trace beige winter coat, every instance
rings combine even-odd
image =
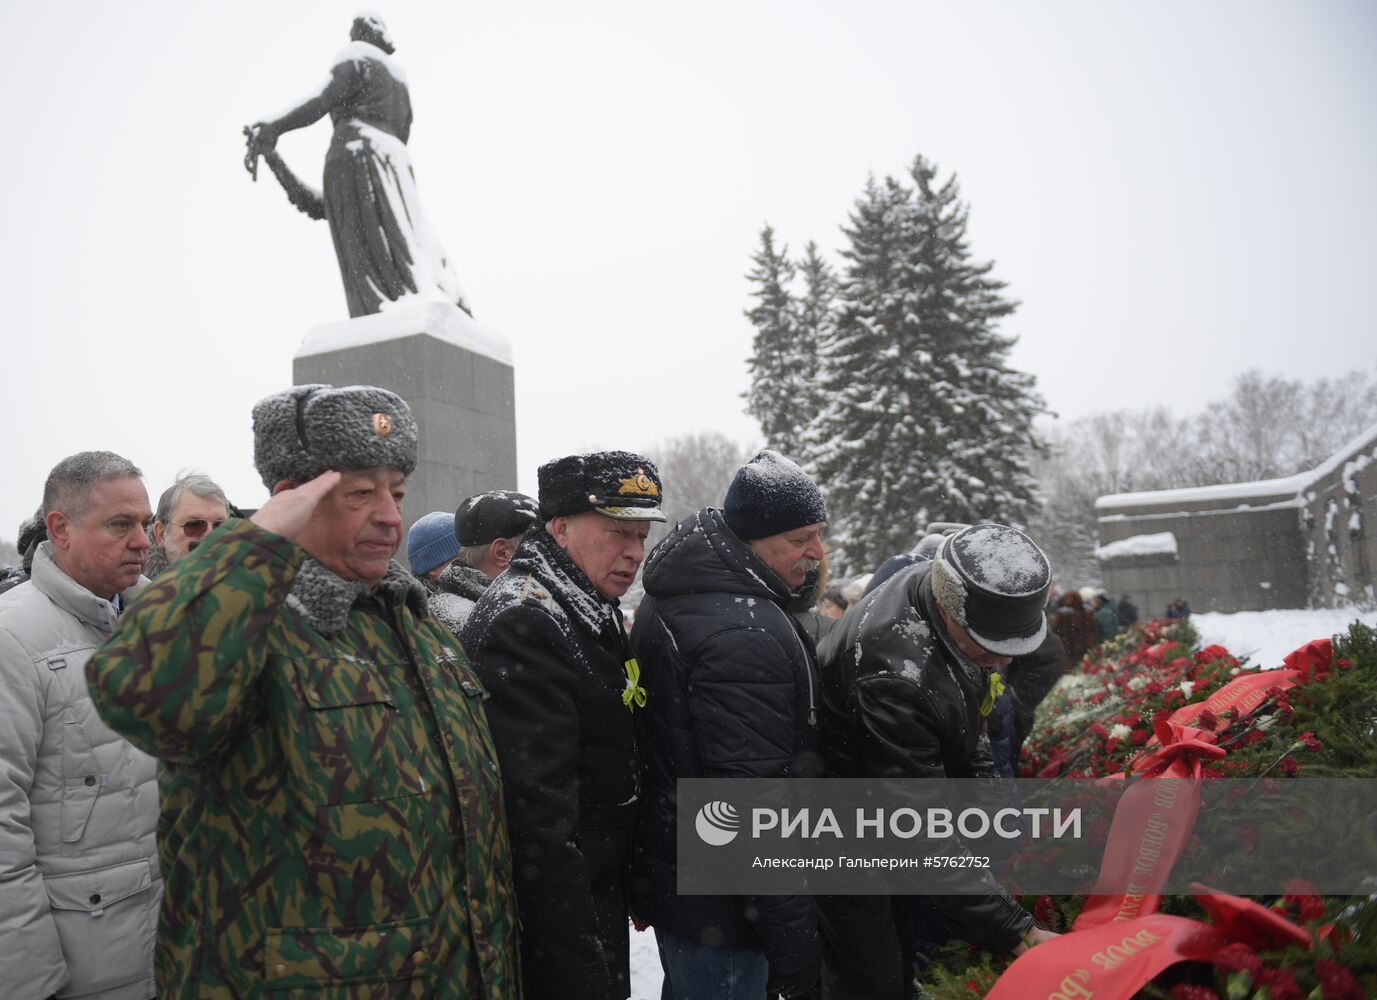
[[[54,564],[50,544],[44,541],[34,557],[31,580],[0,595],[0,993],[13,1000],[40,1000],[49,996],[141,1000],[154,996],[153,951],[162,886],[155,840],[158,804],[154,761],[102,724],[84,683],[84,663],[115,628],[116,609],[69,578]]]

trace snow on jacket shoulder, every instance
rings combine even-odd
[[[603,598],[541,525],[528,530],[509,568],[492,582],[465,624],[459,640],[491,695],[485,707],[498,753],[515,868],[525,996],[579,1000],[622,998],[629,994],[629,946],[625,897],[638,788],[635,722],[622,699],[629,653],[618,609]]]
[[[158,811],[155,761],[109,729],[99,717],[84,680],[84,664],[115,629],[115,607],[76,583],[55,565],[49,541],[36,551],[31,580],[0,596],[0,978],[6,996],[26,1000],[51,996],[143,1000],[154,994],[153,947],[162,889],[155,837]],[[139,588],[135,586],[121,596],[127,602]]]
[[[684,520],[652,552],[645,569],[646,598],[639,609],[631,640],[648,696],[642,726],[645,737],[645,798],[639,823],[634,902],[638,916],[663,929],[692,940],[713,940],[723,947],[760,949],[779,970],[797,970],[817,961],[816,917],[809,897],[681,896],[676,895],[676,780],[700,777],[749,778],[808,777],[817,774],[816,739],[817,665],[812,643],[785,608],[792,596],[786,587],[726,525],[719,510],[708,508]]]
[[[460,563],[454,563],[436,579],[427,583],[429,593],[429,611],[437,620],[458,637],[468,619],[493,580],[477,569]]]

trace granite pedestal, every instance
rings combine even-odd
[[[501,335],[479,324],[449,303],[430,302],[393,307],[385,313],[317,326],[307,336],[293,359],[293,383],[371,384],[392,390],[408,402],[419,426],[418,466],[409,479],[404,514],[406,528],[431,510],[454,511],[463,498],[491,489],[516,489],[516,446],[513,369],[509,345]],[[398,557],[405,562],[405,546]]]

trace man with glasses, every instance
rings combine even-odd
[[[204,537],[228,519],[233,508],[221,487],[203,473],[183,473],[160,497],[152,532],[153,548],[149,555],[145,573],[151,579],[196,548]]]
[[[149,545],[146,529],[152,515],[139,469],[111,452],[83,452],[60,461],[47,478],[41,511],[48,538],[35,549],[31,579],[0,596],[0,984],[5,997],[80,997],[107,1000],[144,1000],[154,995],[153,938],[163,888],[154,833],[159,813],[154,761],[105,725],[97,714],[84,677],[84,664],[115,629],[117,619],[139,587]]]

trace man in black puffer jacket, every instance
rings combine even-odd
[[[462,630],[460,641],[491,696],[485,707],[500,765],[516,882],[524,995],[532,999],[623,1000],[630,992],[627,885],[639,790],[638,748],[632,710],[639,704],[628,666],[630,653],[618,603],[640,568],[649,521],[662,521],[659,474],[649,460],[616,450],[556,459],[538,469],[540,522],[527,529],[509,566],[486,590]]]
[[[819,647],[823,669],[822,740],[828,774],[845,778],[970,778],[988,781],[991,800],[998,800],[998,774],[986,722],[1000,690],[995,669],[1040,650],[1048,631],[1043,611],[1050,582],[1050,566],[1037,544],[1016,529],[989,523],[971,526],[945,539],[932,561],[908,567],[860,600]],[[819,900],[824,937],[823,995],[854,1000],[902,1000],[910,995],[914,969],[909,899],[895,896],[830,896]],[[985,870],[953,868],[932,873],[945,892],[965,894],[928,896],[950,935],[1001,952],[1019,953],[1051,936]],[[971,853],[958,837],[931,844],[932,853],[955,856]]]
[[[646,742],[644,792],[633,883],[633,910],[655,927],[666,976],[666,998],[680,999],[764,995],[802,996],[816,984],[820,948],[814,902],[807,896],[680,896],[676,894],[676,783],[679,778],[762,778],[815,776],[818,679],[814,647],[787,609],[797,589],[810,586],[823,552],[820,538],[827,516],[822,495],[806,474],[787,458],[767,450],[743,467],[733,480],[721,512],[709,507],[685,519],[650,554],[644,580],[646,594],[633,631],[633,648],[648,695],[643,731]]]

